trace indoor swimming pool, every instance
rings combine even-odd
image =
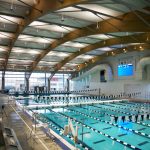
[[[138,103],[129,102],[125,101],[126,102],[117,102],[103,103],[95,104],[97,103],[82,105],[76,105],[60,107],[43,107],[39,105],[35,107],[31,107],[27,108],[30,113],[36,112],[38,114],[38,118],[42,123],[47,123],[50,128],[74,146],[74,141],[70,132],[67,136],[63,135],[64,126],[68,124],[68,119],[72,120],[74,127],[78,125],[78,141],[76,145],[79,149],[85,149],[98,150],[101,148],[104,150],[124,150],[135,149],[148,150],[150,146],[150,117],[149,112],[150,104]],[[32,104],[37,104],[36,100],[28,101]],[[21,103],[26,105],[25,100],[22,100]],[[31,105],[28,102],[29,107]]]

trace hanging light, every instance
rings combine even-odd
[[[26,10],[25,15],[26,13],[26,16],[30,14],[30,10]]]
[[[140,44],[139,48],[142,49],[142,46]]]
[[[113,55],[115,55],[115,53],[113,52],[110,53]]]
[[[140,45],[139,48],[141,51],[144,50],[142,45]]]
[[[3,26],[4,30],[6,28],[6,24],[4,22]]]
[[[123,52],[126,53],[127,52],[125,48],[123,48]]]
[[[11,0],[11,3],[10,10],[13,10],[14,8],[14,0]]]
[[[146,41],[149,41],[149,37],[147,35]]]
[[[99,29],[99,22],[97,22],[96,30],[97,29]]]

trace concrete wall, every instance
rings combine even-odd
[[[146,73],[147,77],[146,75],[147,80],[150,80],[150,64],[146,66]]]
[[[97,89],[97,90],[92,93],[98,95],[99,93],[99,88],[101,93],[101,94],[105,94],[105,95],[125,93],[137,92],[141,92],[141,98],[150,98],[150,64],[146,65],[144,68],[144,73],[143,80],[136,80],[137,66],[138,63],[142,58],[150,56],[150,50],[143,52],[133,52],[125,54],[118,55],[115,57],[110,57],[104,60],[101,65],[107,64],[108,65],[112,68],[112,80],[107,80],[107,82],[100,82],[100,72],[98,69],[93,72],[87,71],[87,72],[83,73],[78,77],[73,80],[74,82],[74,90],[80,90],[93,89]],[[134,68],[134,75],[132,76],[120,76],[119,78],[117,68],[118,64],[123,63],[129,63],[133,64]],[[88,72],[91,72],[89,73],[91,74],[87,73]]]

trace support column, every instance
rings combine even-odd
[[[64,71],[63,73],[63,91],[65,91],[65,86],[64,83],[65,85],[64,76]]]
[[[29,91],[29,78],[26,78],[25,76],[25,91]]]
[[[51,81],[50,78],[48,78],[48,93],[50,90]]]
[[[5,89],[5,72],[2,72],[2,83],[1,88],[3,92]]]
[[[70,90],[70,81],[71,80],[67,79],[67,92],[71,91]]]
[[[29,91],[29,79],[31,74],[27,72],[25,72],[25,91]]]
[[[45,73],[45,88],[46,86],[46,71]]]

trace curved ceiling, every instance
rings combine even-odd
[[[149,49],[150,39],[150,0],[80,0],[4,0],[0,0],[0,70],[7,71],[23,71],[31,73],[34,71],[41,71],[52,72],[54,74],[59,71],[67,71],[72,72],[77,71],[101,59],[115,54],[124,53],[134,50],[141,50],[141,48],[135,48],[135,46],[144,48]],[[131,50],[127,50],[128,47]]]

